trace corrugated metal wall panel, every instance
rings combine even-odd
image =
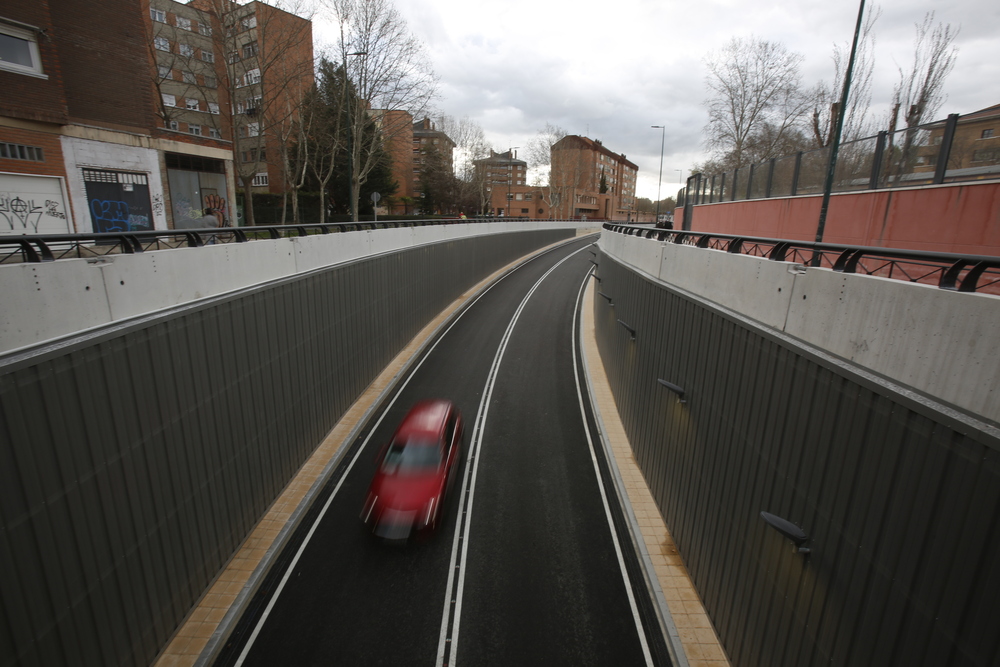
[[[574,230],[539,230],[446,242],[359,261],[215,299],[169,315],[100,331],[32,354],[23,353],[0,359],[0,665],[147,665],[276,496],[351,403],[410,339],[462,292],[493,271],[532,250],[572,235]]]
[[[734,665],[742,666],[995,664],[999,658],[995,628],[1000,619],[1000,577],[990,565],[1000,558],[997,523],[1000,518],[1000,441],[993,426],[953,411],[700,300],[653,283],[609,257],[598,256],[599,290],[613,298],[614,307],[601,297],[594,302],[598,343],[627,433],[653,493]],[[812,553],[804,557],[758,517],[762,509],[792,521],[809,533]],[[688,401],[682,405],[657,379],[683,386]],[[616,320],[624,318],[637,332],[634,342]]]

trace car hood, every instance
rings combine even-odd
[[[420,510],[430,498],[437,494],[440,484],[440,476],[435,475],[402,475],[382,476],[373,482],[371,492],[377,496],[377,503],[384,508],[390,508],[403,511]]]

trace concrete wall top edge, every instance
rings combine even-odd
[[[995,422],[1000,422],[1000,392],[994,380],[1000,376],[1000,357],[994,350],[995,331],[1000,330],[1000,296],[953,292],[931,286],[879,277],[839,273],[832,270],[659,242],[618,234],[603,234],[599,245],[602,251],[669,288],[695,296],[884,377]],[[647,270],[656,255],[662,255],[658,273]]]

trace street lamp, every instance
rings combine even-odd
[[[659,223],[660,188],[662,181],[662,168],[665,133],[665,126],[650,126],[654,129],[661,129],[661,143],[660,164],[658,182],[658,186],[656,208],[656,214],[654,222],[654,225]]]
[[[357,209],[357,203],[354,192],[354,171],[353,166],[354,134],[353,121],[351,111],[353,104],[350,94],[350,86],[348,84],[347,88],[347,102],[348,140],[348,147],[349,151],[348,160],[349,190],[349,204],[351,220],[356,222],[358,218]],[[347,53],[345,57],[345,75],[347,75],[346,57],[355,56],[364,56],[368,53],[363,51]],[[350,83],[350,77],[346,76],[348,83]]]
[[[679,174],[679,184],[683,184],[683,169],[676,169],[676,170]]]
[[[508,166],[509,170],[508,182],[507,205],[507,211],[506,216],[509,220],[510,215],[511,187],[514,176],[513,151],[521,147],[509,147],[508,156],[510,162]]]

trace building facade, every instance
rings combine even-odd
[[[199,17],[183,4],[154,15],[161,33],[154,36],[152,7],[138,0],[111,0],[99,3],[79,3],[68,0],[41,0],[31,3],[17,3],[0,9],[0,34],[18,56],[0,63],[0,86],[5,92],[0,101],[0,234],[20,234],[115,232],[193,226],[202,215],[209,194],[214,204],[225,209],[234,196],[232,149],[222,135],[222,107],[208,107],[213,97],[192,91],[210,89],[211,68],[193,66],[181,58],[181,43],[189,45],[198,59],[205,44]],[[167,106],[159,85],[172,86],[173,106]]]
[[[474,161],[475,182],[483,188],[484,214],[489,215],[502,216],[507,214],[509,208],[508,201],[512,201],[518,189],[523,194],[535,189],[526,187],[527,177],[527,162],[517,159],[514,149],[499,154],[491,149],[489,157]]]
[[[552,145],[551,154],[550,187],[555,216],[561,218],[586,219],[629,220],[634,218],[636,205],[635,192],[638,167],[622,154],[617,154],[604,147],[602,141],[576,135],[569,135]]]

